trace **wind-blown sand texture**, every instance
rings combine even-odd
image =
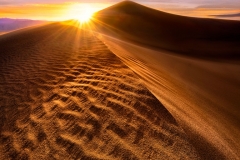
[[[56,23],[41,27],[23,30],[7,34],[0,37],[0,150],[0,159],[65,159],[142,159],[198,159],[199,157],[190,143],[185,133],[171,115],[143,84],[136,74],[120,61],[103,43],[90,33],[73,27]]]
[[[240,83],[240,22],[208,19],[191,18],[169,14],[150,9],[127,0],[97,13],[88,28],[94,32],[85,31],[72,26],[72,21],[63,24],[56,23],[40,27],[34,27],[5,34],[0,36],[0,159],[167,159],[240,159],[240,111],[239,107]]]
[[[192,143],[199,153],[202,159],[238,159],[239,155],[239,139],[240,135],[239,128],[239,98],[240,92],[239,88],[240,80],[240,67],[239,62],[234,61],[233,63],[225,62],[215,62],[193,59],[179,56],[175,56],[165,51],[156,51],[131,44],[104,36],[99,36],[109,47],[111,51],[112,51],[122,59],[124,63],[140,76],[146,86],[164,105],[177,120],[181,125],[191,140]]]
[[[100,33],[98,37],[130,68],[141,78],[146,86],[165,106],[184,129],[202,159],[240,159],[240,101],[239,97],[240,93],[240,21],[232,21],[209,19],[202,19],[179,16],[157,11],[129,1],[125,1],[98,12],[95,16],[94,22],[96,32]]]

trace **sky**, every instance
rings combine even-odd
[[[94,12],[105,8],[121,1],[122,0],[69,0],[71,1],[63,0],[0,0],[0,18],[8,18],[27,19],[48,20],[55,21],[62,20],[66,20],[75,18],[85,10],[90,10]],[[134,1],[155,9],[171,13],[188,16],[199,17],[210,17],[230,19],[235,19],[240,20],[240,0],[132,0]]]

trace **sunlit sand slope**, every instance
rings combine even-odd
[[[91,34],[72,27],[54,24],[43,27],[15,32],[1,36],[0,41],[0,153],[0,159],[65,159],[181,159],[199,159],[194,147],[188,141],[187,136],[171,115],[164,107],[143,85],[141,80],[126,66],[99,40]]]

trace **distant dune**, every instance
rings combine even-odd
[[[224,59],[231,59],[240,58],[240,46],[239,48],[240,40],[240,21],[219,20],[215,19],[194,18],[175,15],[163,12],[146,7],[130,1],[126,1],[115,5],[101,11],[96,14],[95,19],[98,29],[99,29],[106,34],[116,37],[123,38],[135,43],[156,49],[162,49],[188,56],[201,58]]]
[[[8,32],[19,29],[32,26],[38,25],[46,23],[50,23],[47,21],[34,20],[22,19],[16,19],[4,18],[0,18],[0,35],[2,31],[3,32]]]
[[[0,32],[0,35],[7,33],[8,32]]]

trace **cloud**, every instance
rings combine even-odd
[[[238,2],[227,2],[229,3],[225,2],[220,2],[213,4],[206,4],[208,3],[200,5],[199,5],[195,8],[199,9],[198,8],[202,9],[201,8],[216,9],[240,9],[240,1],[236,1]]]
[[[98,6],[99,10],[115,3],[122,1],[123,0],[67,0],[7,0],[0,0],[0,17],[20,18],[41,19],[56,20],[60,20],[70,18],[69,11],[71,8],[71,4],[86,3],[92,3],[93,6]],[[157,9],[162,11],[180,15],[200,17],[213,17],[218,18],[222,17],[223,18],[232,19],[239,16],[232,13],[240,13],[240,0],[228,0],[228,3],[226,2],[214,0],[193,0],[195,1],[189,0],[132,0],[139,3],[140,3],[149,7]]]
[[[36,4],[16,5],[0,6],[0,18],[3,17],[13,18],[24,19],[46,20],[65,20],[69,19],[76,18],[77,15],[80,14],[81,8],[82,3],[66,2],[67,3],[45,4]],[[91,5],[94,10],[95,11],[105,8],[109,5],[107,4],[99,3],[95,3]]]
[[[15,4],[17,3],[9,0],[0,0],[0,6],[9,5]]]
[[[177,6],[182,7],[186,6],[187,8],[190,7],[217,8],[215,7],[219,8],[219,7],[223,8],[227,6],[236,8],[240,8],[240,1],[238,0],[218,1],[220,0],[179,0],[131,0],[139,3],[147,4],[150,3],[160,4],[179,5]],[[36,4],[49,4],[64,3],[68,2],[89,3],[116,3],[122,1],[122,0],[77,0],[0,0],[0,6],[7,5],[17,5]]]

